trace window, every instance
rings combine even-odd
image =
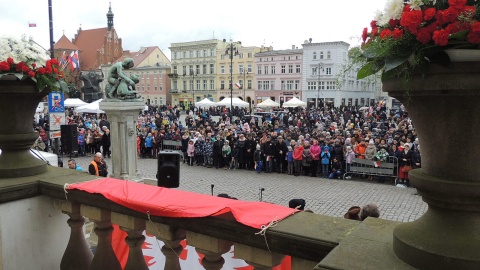
[[[193,80],[189,80],[190,91],[191,90],[195,89],[193,88],[194,86],[194,81]]]
[[[268,72],[268,68],[270,68],[266,65],[265,67],[264,65],[264,74],[270,74]]]
[[[296,67],[296,71],[297,75],[299,73],[301,73],[301,65],[297,64]]]
[[[220,88],[222,90],[226,89],[225,88],[225,81],[223,80],[221,80],[220,85],[221,85]]]
[[[244,73],[244,65],[243,64],[239,64],[239,73],[242,74]]]
[[[215,89],[215,80],[210,80],[210,89],[213,90]]]
[[[318,68],[319,67],[313,67],[312,70],[312,76],[315,76],[319,74],[317,74]]]
[[[178,82],[175,80],[174,79],[172,89],[177,90],[178,90]]]
[[[194,65],[190,65],[189,68],[189,73],[186,75],[190,75],[193,74],[194,71],[193,66]]]
[[[215,50],[213,49],[210,50],[210,55],[211,57],[215,56]]]
[[[289,65],[289,74],[292,74],[293,72],[293,65]]]
[[[324,59],[324,55],[323,52],[320,52],[320,59]]]
[[[252,53],[248,53],[248,58],[252,58]]]
[[[150,92],[150,85],[147,85],[147,92]]]
[[[185,66],[183,66],[183,75],[186,75],[187,71],[187,67]]]
[[[293,90],[294,81],[292,80],[288,80],[287,83],[287,90]]]
[[[308,82],[307,85],[307,90],[316,90],[317,86],[317,82]]]
[[[207,74],[207,66],[205,63],[203,66],[203,72],[201,73],[206,74]]]
[[[285,65],[281,65],[281,74],[285,74],[286,66]]]
[[[203,80],[203,90],[207,90],[207,80]]]
[[[262,83],[262,81],[258,81],[257,84],[258,84],[257,87],[258,90],[262,90],[263,81]]]
[[[177,59],[177,52],[174,52],[173,59]]]
[[[200,80],[196,80],[196,89],[199,90],[200,90],[201,84],[200,86],[201,82]]]
[[[186,57],[186,52],[185,51],[181,53],[183,54],[183,59],[187,58]]]
[[[221,74],[225,74],[225,66],[221,65],[223,66],[220,66],[220,72]]]
[[[154,91],[157,92],[158,90],[158,88],[156,84],[154,87]]]
[[[252,80],[247,80],[247,85],[248,89],[252,89]]]
[[[250,64],[248,64],[247,72],[252,73],[252,65]]]
[[[239,84],[241,85],[240,89],[244,89],[244,81],[243,80],[239,80]]]
[[[330,75],[332,74],[332,69],[329,67],[325,69],[325,74]]]
[[[271,68],[271,74],[275,74],[275,66],[272,65]]]
[[[327,59],[330,59],[331,57],[331,52],[329,51],[327,51]]]
[[[196,70],[195,71],[197,75],[200,74],[200,65],[196,65]]]
[[[270,90],[275,90],[275,81],[270,81]]]
[[[210,74],[214,74],[214,64],[210,64]]]
[[[295,80],[294,90],[299,90],[300,88],[300,80]]]
[[[316,60],[317,58],[317,53],[315,52],[313,52],[313,60]]]
[[[203,50],[203,57],[207,57],[207,50]]]
[[[262,74],[261,69],[262,66],[257,66],[257,74],[261,75]]]
[[[173,74],[178,74],[177,67],[178,66],[174,66],[173,69]]]
[[[281,90],[286,90],[286,85],[284,80],[282,80],[281,83]]]
[[[192,58],[194,57],[194,52],[193,51],[189,51],[189,57]]]
[[[198,50],[196,56],[197,58],[201,57],[201,51]]]

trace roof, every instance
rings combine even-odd
[[[62,37],[55,43],[54,48],[56,50],[79,50],[79,48],[74,44],[64,35],[62,35]]]
[[[81,49],[81,53],[80,58],[82,62],[81,70],[87,70],[99,68],[97,67],[101,65],[101,63],[97,63],[97,51],[101,49],[104,45],[104,38],[108,32],[108,27],[93,29],[85,30],[79,30],[76,39],[74,40],[74,44]]]
[[[160,49],[156,46],[151,46],[149,47],[141,47],[139,51],[135,52],[130,52],[124,51],[122,56],[114,61],[116,62],[120,62],[124,60],[124,59],[128,57],[132,58],[134,62],[134,67],[132,68],[136,68],[140,66],[145,66],[140,64],[152,53],[157,49]]]

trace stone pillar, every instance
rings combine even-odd
[[[142,101],[135,100],[127,101],[113,100],[109,99],[100,103],[100,107],[107,115],[111,128],[111,140],[112,164],[111,175],[115,178],[121,179],[136,180],[140,180],[137,170],[136,121],[140,111],[145,107]]]
[[[253,247],[241,244],[235,243],[234,250],[235,257],[242,259],[252,266],[257,270],[269,270],[273,267],[278,265],[283,261],[284,255]]]
[[[187,241],[188,245],[195,247],[197,251],[205,255],[205,256],[202,260],[202,264],[206,270],[221,270],[225,262],[225,261],[221,255],[231,250],[232,242],[220,239],[197,233],[189,231],[187,231]]]
[[[121,266],[113,250],[111,243],[111,238],[113,229],[111,221],[111,212],[109,211],[85,205],[81,205],[80,208],[81,214],[88,217],[95,222],[95,227],[94,231],[98,238],[97,248],[91,265],[89,269],[92,270],[108,269],[115,270],[121,270]]]
[[[85,222],[84,217],[80,215],[80,205],[71,203],[67,201],[56,200],[55,203],[55,207],[70,216],[68,223],[71,229],[69,240],[60,264],[60,269],[65,270],[88,269],[93,259],[93,255],[88,246],[83,231],[83,226]]]
[[[129,216],[124,215],[113,212],[112,215],[112,223],[119,225],[121,229],[125,231],[128,235],[125,240],[129,248],[129,253],[125,270],[148,270],[148,267],[145,261],[142,250],[142,245],[145,241],[145,237],[143,233],[146,227],[146,223],[145,220],[136,218]]]
[[[167,270],[181,270],[180,266],[179,257],[183,250],[183,246],[179,243],[186,238],[186,232],[184,229],[180,229],[167,225],[148,221],[147,223],[146,230],[147,234],[156,236],[158,240],[164,241],[165,245],[161,249],[161,251],[166,257],[164,269]]]

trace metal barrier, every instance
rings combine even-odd
[[[381,176],[390,177],[394,178],[398,176],[398,159],[394,156],[388,156],[387,162],[383,162],[372,160],[359,158],[357,157],[353,158],[351,164],[345,167],[346,171],[343,176],[343,180],[349,174],[357,174],[375,176]]]
[[[161,144],[161,149],[162,151],[167,150],[174,151],[178,152],[182,157],[183,155],[182,151],[181,149],[182,145],[181,141],[163,140]]]

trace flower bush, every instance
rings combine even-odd
[[[370,25],[370,29],[364,28],[362,35],[362,44],[360,48],[356,48],[349,54],[364,65],[357,73],[357,78],[361,79],[381,71],[383,80],[394,77],[399,77],[408,80],[409,76],[415,72],[425,73],[428,69],[430,63],[434,62],[447,64],[451,61],[445,51],[447,49],[480,49],[480,11],[479,0],[388,0],[383,12],[378,12]]]
[[[55,59],[49,59],[48,53],[40,46],[31,40],[27,40],[24,36],[20,39],[12,37],[0,37],[0,61],[0,74],[0,78],[5,75],[12,74],[21,80],[32,79],[37,85],[39,91],[55,91],[62,90],[63,88],[60,83],[64,77],[64,73],[59,69],[59,62]]]

